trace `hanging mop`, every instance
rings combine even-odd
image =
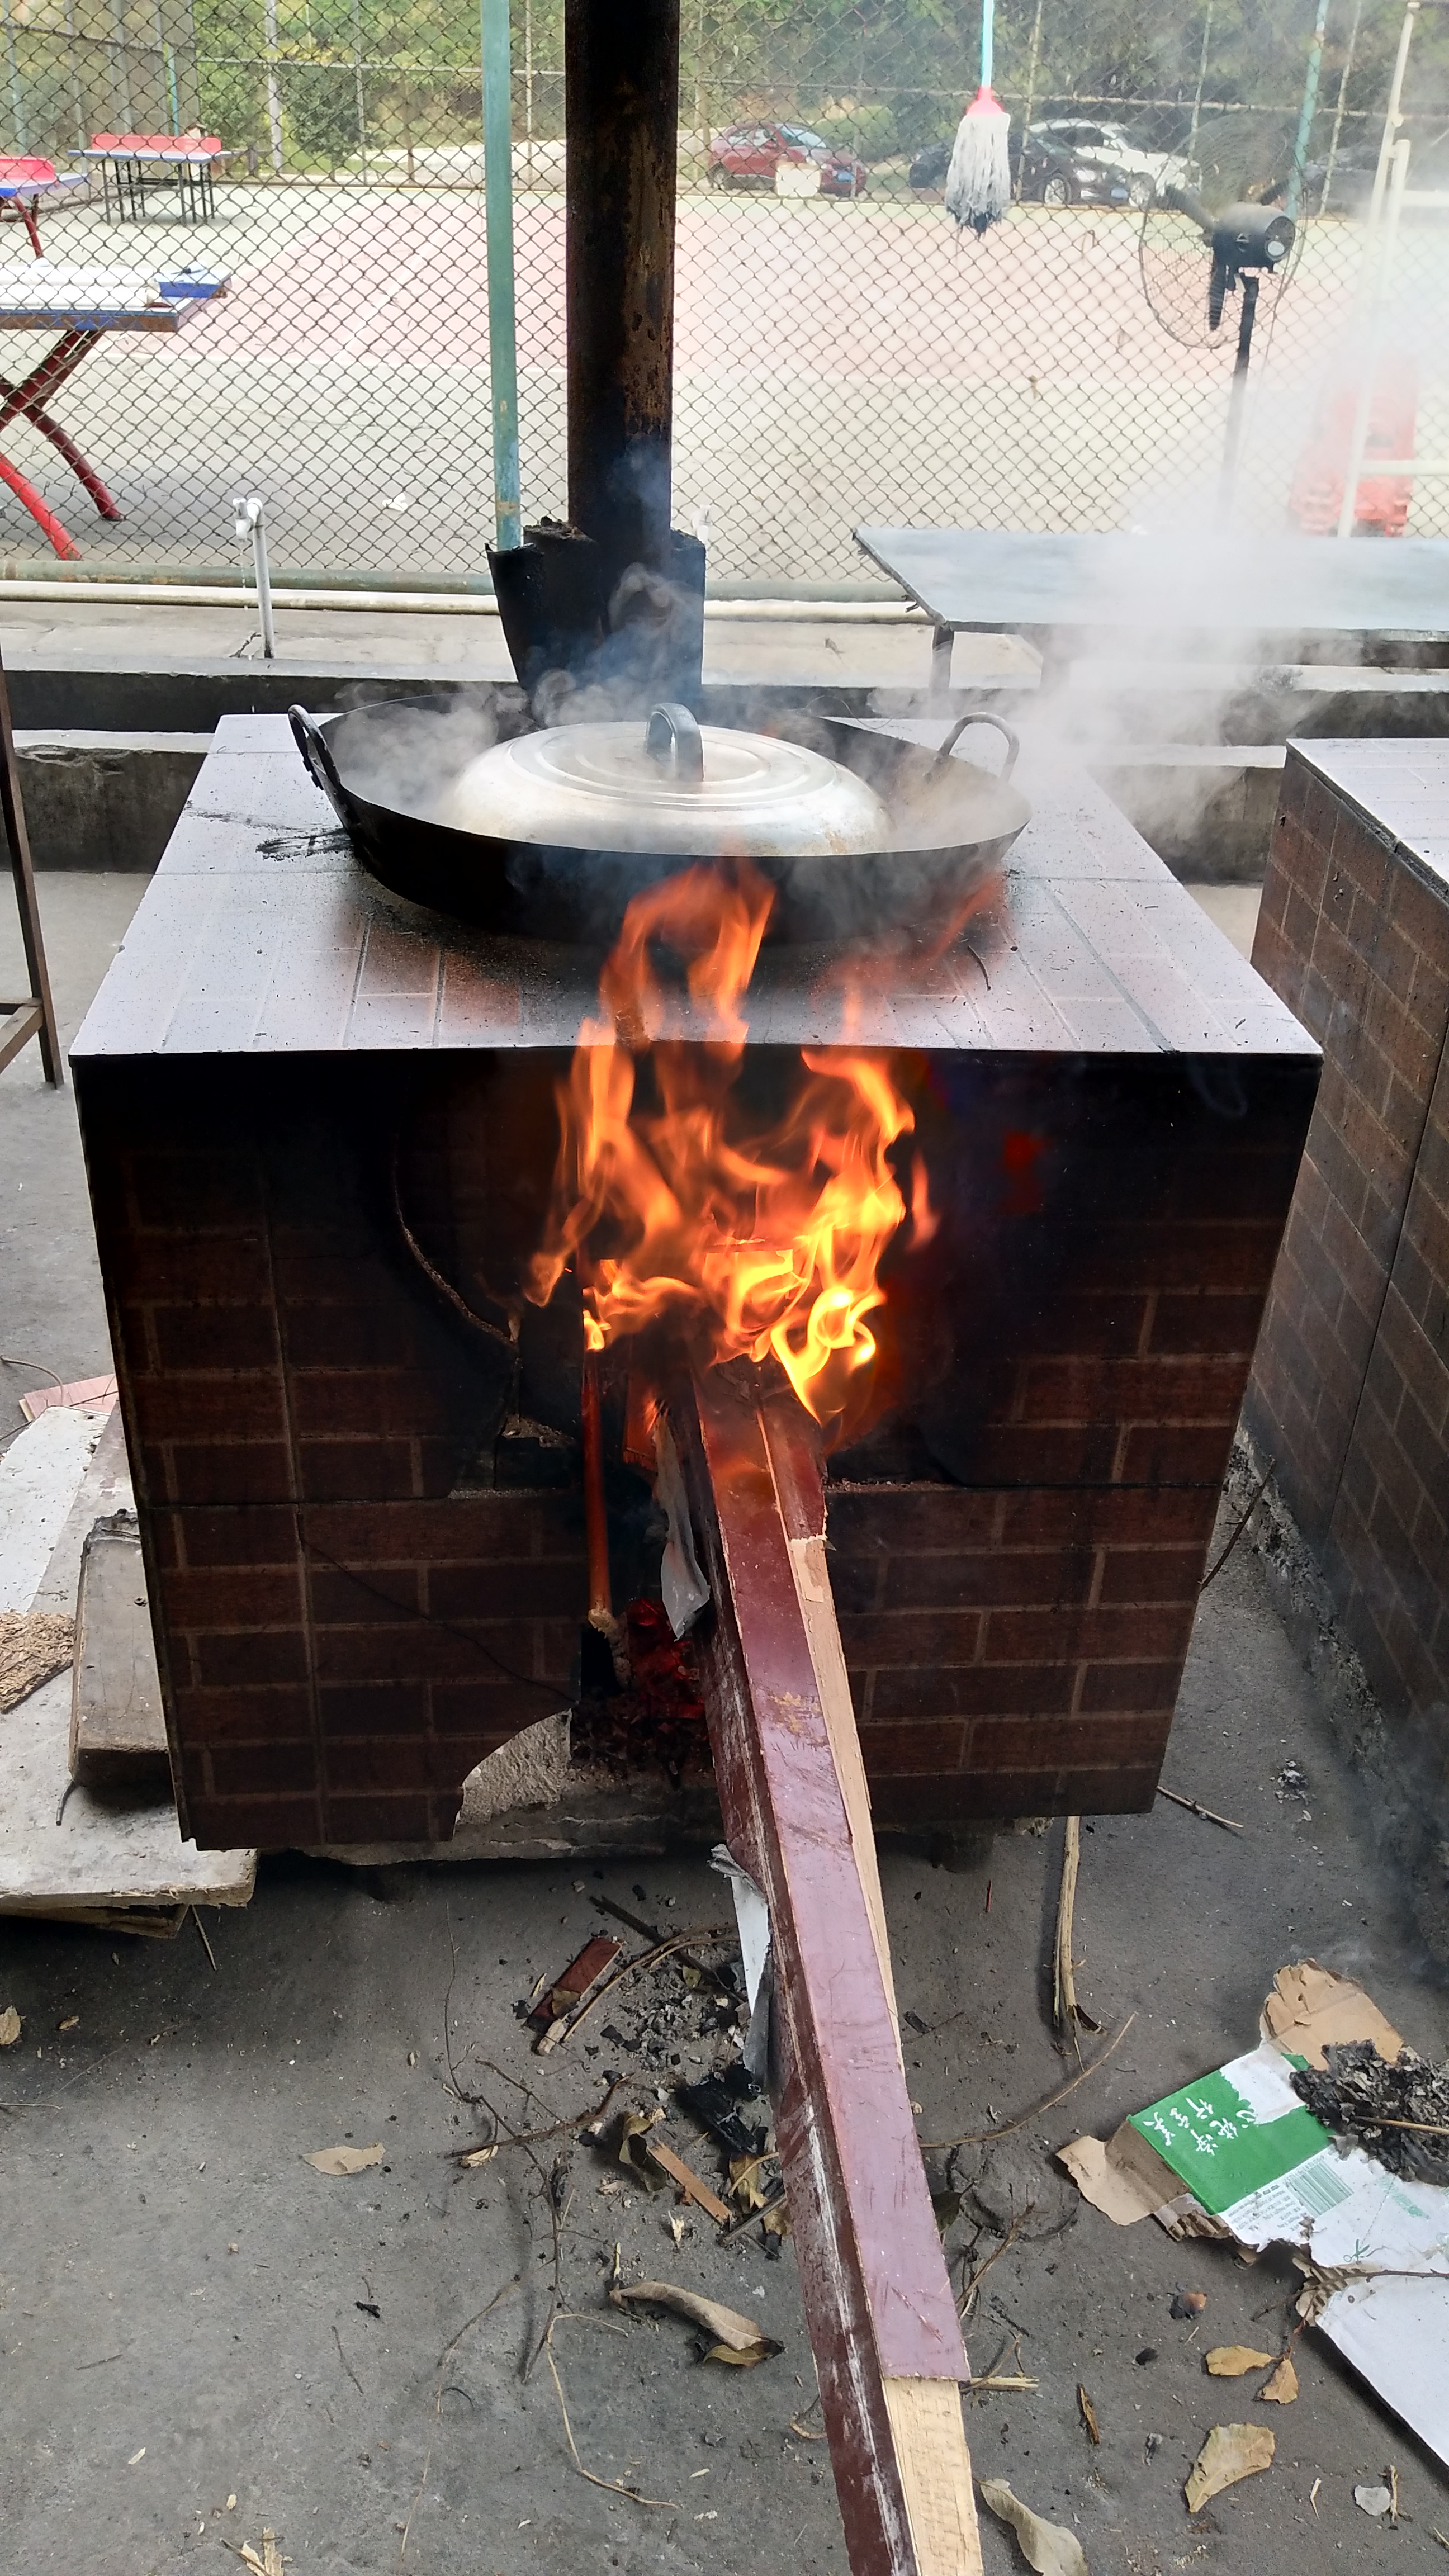
[[[958,127],[946,181],[945,204],[959,228],[971,227],[979,237],[1006,212],[1012,195],[1008,145],[1009,116],[995,96],[991,85],[993,66],[994,0],[982,0],[981,87]]]

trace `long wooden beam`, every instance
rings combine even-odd
[[[686,1474],[698,1552],[714,1598],[699,1633],[709,1725],[729,1849],[759,1883],[769,1908],[774,1976],[772,2094],[802,2288],[853,2576],[980,2576],[981,2560],[959,2390],[968,2369],[916,2137],[899,2044],[888,1944],[865,1777],[826,1567],[823,1477],[814,1426],[791,1394],[759,1401],[713,1369],[669,1405]]]

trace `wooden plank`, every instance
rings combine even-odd
[[[720,2225],[728,2225],[733,2213],[680,2156],[663,2141],[651,2137],[644,2141],[644,2152],[649,2161],[670,2178],[689,2201],[696,2204]]]
[[[825,1567],[823,1484],[814,1428],[791,1395],[760,1401],[717,1369],[671,1398],[670,1413],[686,1471],[698,1550],[714,1599],[699,1637],[707,1712],[729,1848],[760,1884],[770,1910],[775,1986],[771,2089],[802,2286],[853,2576],[979,2576],[981,2564],[959,2390],[968,2370],[905,2087],[867,1793]]]
[[[120,1511],[95,1522],[84,1544],[77,1604],[69,1757],[72,1777],[90,1788],[135,1790],[165,1796],[171,1791],[171,1769],[138,1528],[133,1512]]]

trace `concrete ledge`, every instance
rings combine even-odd
[[[1286,752],[1276,745],[1153,744],[1136,751],[1115,746],[1097,755],[1088,748],[1085,760],[1094,778],[1180,880],[1206,884],[1262,885]]]
[[[209,732],[108,732],[85,728],[17,730],[16,741],[32,855],[38,869],[149,874],[156,867],[211,743]]]

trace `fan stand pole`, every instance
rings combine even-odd
[[[1260,278],[1249,270],[1240,276],[1242,298],[1236,356],[1230,391],[1228,417],[1218,493],[1217,517],[1220,525],[1225,523],[1231,513],[1246,402],[1248,376]]]

